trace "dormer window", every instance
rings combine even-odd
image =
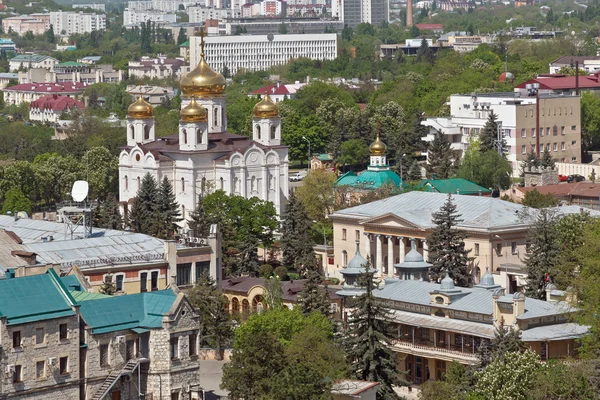
[[[435,303],[439,304],[443,304],[444,302],[444,298],[440,296],[436,296],[434,299]]]

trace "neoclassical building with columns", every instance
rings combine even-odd
[[[204,59],[203,44],[199,64],[181,79],[182,104],[178,134],[156,138],[154,111],[151,105],[143,98],[143,94],[129,107],[127,118],[127,142],[119,157],[119,196],[122,212],[126,213],[130,202],[137,194],[144,175],[148,172],[158,180],[162,180],[165,176],[172,182],[176,199],[180,206],[185,225],[190,213],[195,210],[199,194],[205,183],[211,182],[216,190],[222,190],[231,195],[238,195],[248,198],[256,197],[273,203],[278,214],[282,214],[288,195],[288,148],[281,142],[281,120],[278,107],[267,95],[254,107],[252,139],[227,132],[226,101],[224,92],[226,84],[225,77],[211,69]]]
[[[427,238],[433,229],[432,214],[437,212],[447,199],[447,194],[415,191],[394,196],[381,200],[337,211],[329,216],[333,222],[334,267],[329,269],[329,275],[342,279],[341,271],[346,267],[356,251],[356,241],[359,241],[361,254],[369,259],[383,277],[394,277],[394,266],[405,261],[405,256],[411,249],[411,239],[414,239],[414,247],[427,261],[428,255]],[[473,276],[476,284],[488,267],[496,283],[507,289],[508,293],[513,293],[526,284],[525,280],[526,274],[523,261],[526,253],[526,237],[531,221],[521,217],[527,207],[490,197],[459,195],[451,195],[462,221],[458,224],[457,228],[466,232],[465,245],[473,259]],[[556,209],[564,214],[580,212],[580,207],[563,206]],[[531,215],[535,215],[535,210],[530,210]],[[591,210],[591,214],[598,214]]]

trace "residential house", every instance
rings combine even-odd
[[[52,57],[44,55],[28,54],[19,54],[9,60],[9,69],[14,72],[19,71],[23,69],[38,68],[43,68],[49,70],[53,70],[55,65],[59,63],[59,61]]]
[[[58,121],[63,114],[71,112],[75,110],[82,111],[86,108],[82,102],[70,97],[54,94],[41,97],[30,103],[29,119],[33,121],[38,121],[44,123],[48,122],[55,123]]]
[[[551,195],[557,198],[562,204],[577,206],[592,210],[600,210],[600,183],[586,181],[567,184],[559,184],[528,187],[516,187],[512,189],[512,197],[517,201],[522,201],[526,193],[535,190],[545,195]]]
[[[18,80],[18,73],[0,73],[0,90],[5,88],[10,84],[11,80],[16,81]]]
[[[577,62],[580,69],[586,71],[590,74],[593,74],[600,71],[600,56],[563,56],[553,61],[549,65],[549,74],[559,74],[561,69],[565,67],[574,69]]]
[[[4,100],[7,105],[19,105],[24,102],[30,103],[35,100],[43,96],[55,94],[71,97],[78,99],[82,97],[84,91],[87,86],[87,84],[79,82],[67,82],[63,83],[28,83],[7,87],[3,90],[4,96]]]
[[[294,99],[298,90],[302,89],[302,88],[308,84],[297,81],[293,84],[283,84],[279,82],[270,85],[264,86],[249,93],[248,97],[253,97],[258,96],[262,97],[266,93],[268,93],[270,98],[277,103],[287,99]]]
[[[153,59],[144,55],[140,61],[129,61],[128,68],[130,78],[139,79],[160,79],[172,77],[180,77],[183,71],[182,70],[186,64],[185,60],[177,58],[172,59],[162,56]]]
[[[141,93],[144,100],[150,104],[155,107],[162,105],[166,101],[173,98],[175,95],[175,90],[171,87],[164,87],[148,85],[128,85],[126,90],[132,97],[132,99],[136,99]]]

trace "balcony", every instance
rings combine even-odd
[[[473,349],[469,344],[462,347],[453,346],[445,347],[436,347],[431,341],[414,341],[402,339],[392,340],[393,350],[400,352],[424,357],[429,358],[433,358],[445,361],[455,361],[467,364],[475,364],[479,361]]]

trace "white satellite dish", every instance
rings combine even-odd
[[[85,200],[88,194],[89,190],[89,185],[87,181],[78,180],[73,183],[72,192],[71,190],[71,195],[74,201],[79,202],[81,202]]]

